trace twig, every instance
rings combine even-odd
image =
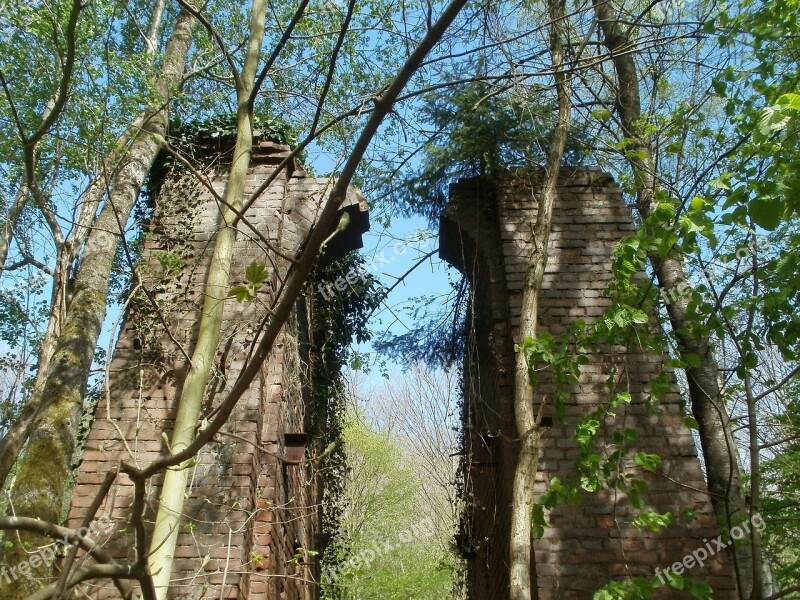
[[[800,591],[800,584],[796,584],[769,596],[764,598],[764,600],[778,600],[794,592]]]
[[[235,84],[238,89],[241,85],[241,80],[239,72],[235,62],[227,49],[224,41],[209,20],[198,10],[193,7],[185,0],[177,0],[180,6],[199,21],[204,27],[220,49],[231,71]]]
[[[85,569],[81,569],[72,576],[67,583],[66,587],[70,589],[85,581],[102,578],[123,579],[136,579],[140,576],[137,567],[129,565],[113,564],[99,564]],[[27,600],[50,600],[56,584],[52,584],[44,588],[29,596]]]
[[[334,76],[337,59],[346,37],[353,14],[356,0],[350,0],[347,7],[347,12],[329,61],[329,68],[320,96],[310,130],[312,133],[316,130],[330,86]]]
[[[252,224],[245,216],[246,209],[238,210],[228,202],[214,188],[210,181],[185,158],[178,152],[165,140],[162,144],[162,148],[187,168],[198,181],[211,192],[215,200],[220,204],[235,214],[237,216],[229,226],[234,227],[241,221],[248,227],[258,239],[262,243],[271,251],[280,257],[294,264],[295,259],[275,248],[259,229]],[[276,168],[275,173],[280,172],[281,168]]]
[[[221,585],[220,590],[220,600],[224,600],[225,596],[224,593],[229,566],[231,550],[231,541],[232,537],[233,529],[229,526],[227,549],[225,565],[223,572],[223,576]]]
[[[404,273],[390,286],[384,290],[380,295],[385,298],[410,274],[417,268],[439,251],[439,247],[427,253]],[[369,314],[366,319],[367,321],[374,313],[378,307],[377,305]]]
[[[258,76],[254,84],[249,97],[248,102],[252,110],[257,95],[267,75],[288,41],[294,29],[303,16],[309,0],[302,0],[295,13],[272,52]],[[330,62],[333,63],[333,57]]]
[[[263,453],[273,457],[285,465],[300,465],[310,463],[315,463],[320,461],[324,458],[332,453],[336,446],[336,442],[330,443],[320,455],[308,459],[298,460],[289,460],[276,453],[268,450],[264,447],[242,436],[235,434],[220,431],[217,435],[221,435],[242,441],[251,445]]]

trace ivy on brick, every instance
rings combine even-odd
[[[366,273],[365,258],[352,252],[329,265],[316,269],[310,278],[306,297],[308,301],[308,320],[312,326],[306,349],[310,370],[310,391],[311,401],[307,407],[306,419],[314,445],[320,452],[331,444],[335,444],[335,450],[326,456],[320,468],[323,477],[322,530],[330,539],[322,557],[322,567],[339,564],[347,555],[348,541],[339,535],[339,516],[344,508],[342,504],[345,478],[348,471],[347,459],[342,442],[343,427],[346,408],[342,372],[354,355],[350,347],[352,343],[369,341],[371,334],[367,326],[369,316],[381,301],[379,282],[369,274],[359,277],[349,289],[341,293],[324,295],[319,291],[343,274],[353,272]],[[323,590],[325,598],[337,598],[341,592],[337,587]]]

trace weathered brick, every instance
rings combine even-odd
[[[317,518],[295,518],[322,501],[316,481],[306,482],[306,470],[298,469],[284,480],[274,457],[259,451],[252,442],[262,442],[262,432],[269,431],[268,448],[279,455],[284,431],[297,431],[295,423],[303,423],[304,404],[300,394],[298,344],[290,330],[280,333],[260,373],[234,410],[224,430],[250,442],[219,436],[220,442],[207,445],[190,474],[191,493],[186,502],[172,571],[175,597],[264,600],[283,597],[293,600],[310,598],[319,592],[295,577],[297,570],[287,562],[293,557],[295,540],[317,540]],[[173,342],[163,335],[160,348],[143,348],[156,354],[143,362],[138,316],[132,312],[124,323],[110,366],[110,415],[103,400],[98,408],[78,474],[69,514],[71,526],[77,526],[94,498],[107,471],[121,459],[145,466],[166,451],[160,434],[171,433],[180,384],[188,366]],[[175,214],[172,197],[185,195],[185,187],[168,175],[157,199],[143,258],[145,282],[157,300],[169,308],[162,310],[175,338],[189,350],[196,338],[203,287],[218,226],[219,210],[212,195],[203,189],[195,196],[196,210]],[[253,225],[274,245],[292,255],[306,237],[331,181],[307,178],[297,164],[290,185],[282,173],[246,212]],[[241,371],[256,328],[264,314],[256,312],[269,303],[274,293],[269,285],[259,293],[259,302],[243,304],[227,299],[223,312],[222,339],[231,345],[217,353],[216,386],[211,406],[215,406]],[[134,489],[126,477],[120,475],[104,510],[117,520],[116,531],[104,548],[116,559],[130,564],[134,559],[128,516]],[[265,261],[276,274],[284,277],[289,263],[273,255],[241,223],[232,266],[231,285],[244,281],[245,268],[255,260]],[[289,148],[263,139],[254,153],[245,188],[252,192],[272,173],[278,156],[286,156]],[[186,272],[162,281],[155,252],[180,248],[180,235],[186,247]],[[156,475],[147,490],[145,517],[148,531],[152,531],[163,475]],[[80,591],[93,599],[119,596],[111,582],[94,582]],[[225,165],[207,169],[217,192],[222,192],[227,181]],[[359,194],[351,190],[345,203],[363,212],[367,207]],[[285,199],[294,211],[287,219],[280,211]],[[279,519],[274,510],[278,498],[283,506]],[[359,228],[348,228],[347,236],[360,236]],[[209,155],[209,164],[216,163],[216,156]],[[270,576],[260,580],[256,572]],[[226,587],[221,589],[224,570]],[[127,443],[121,441],[118,426]],[[205,555],[211,559],[202,567]]]
[[[664,455],[664,470],[673,479],[647,477],[627,458],[621,471],[649,480],[653,490],[644,500],[656,509],[679,513],[682,506],[692,506],[701,519],[679,523],[659,534],[641,531],[630,525],[637,513],[622,493],[585,494],[580,507],[558,506],[550,516],[551,526],[535,544],[538,599],[587,599],[611,577],[624,577],[639,572],[646,575],[685,556],[685,542],[701,537],[714,517],[707,493],[695,492],[674,482],[705,488],[691,435],[682,425],[679,395],[669,394],[662,398],[659,415],[653,415],[646,405],[650,379],[664,369],[664,357],[619,347],[607,348],[582,368],[581,384],[572,388],[565,407],[567,425],[547,428],[542,436],[537,493],[555,476],[566,478],[574,474],[574,460],[579,451],[571,435],[576,425],[588,412],[608,399],[606,381],[612,368],[623,370],[633,401],[616,409],[617,417],[604,420],[606,431],[622,426],[636,429],[640,437],[635,449]],[[440,255],[465,272],[473,285],[471,345],[482,359],[470,354],[465,363],[470,380],[468,402],[476,423],[501,424],[503,439],[516,440],[511,398],[512,387],[495,385],[496,373],[514,371],[513,341],[518,329],[522,285],[531,246],[530,225],[536,218],[535,191],[522,179],[498,184],[496,210],[487,209],[489,200],[480,197],[472,179],[451,187],[451,201],[441,225]],[[611,304],[603,292],[610,279],[610,261],[615,243],[634,229],[619,188],[599,169],[563,169],[553,216],[554,227],[539,310],[539,328],[557,335],[578,318],[589,320],[599,317]],[[497,464],[491,469],[472,467],[468,474],[475,505],[486,509],[471,511],[474,541],[492,541],[478,545],[477,556],[470,563],[474,598],[504,598],[507,594],[509,511],[514,465],[514,451],[496,455]],[[733,598],[733,581],[723,561],[718,574],[707,567],[692,573],[715,587],[715,598]],[[537,403],[543,394],[552,397],[554,387],[547,368],[538,370]],[[490,319],[507,332],[501,337],[487,327]],[[477,264],[483,281],[477,281],[470,267]]]

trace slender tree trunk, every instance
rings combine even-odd
[[[233,159],[225,191],[226,209],[221,215],[212,258],[204,291],[204,299],[199,328],[199,336],[191,358],[191,367],[184,382],[179,402],[171,444],[172,453],[183,451],[192,442],[202,407],[203,399],[220,336],[224,303],[228,292],[230,271],[237,234],[236,228],[226,225],[235,221],[244,204],[244,190],[252,149],[252,106],[250,99],[259,63],[266,13],[266,0],[253,0],[250,18],[250,32],[247,55],[237,86],[237,133]],[[189,470],[184,464],[176,468],[167,470],[162,488],[149,559],[150,570],[159,600],[165,599],[168,591],[181,515],[185,501]]]
[[[710,339],[706,333],[697,333],[688,312],[691,295],[684,291],[691,288],[681,256],[650,256],[660,286],[669,300],[667,309],[672,329],[677,337],[679,356],[695,355],[699,360],[699,366],[687,368],[686,372],[693,415],[697,421],[711,500],[721,528],[726,532],[735,523],[748,517],[748,510],[741,484],[741,469],[730,425],[730,419],[720,385],[719,370]],[[647,217],[654,206],[656,192],[659,188],[653,150],[644,135],[640,133],[641,106],[638,73],[634,58],[634,46],[608,0],[593,0],[595,14],[604,38],[603,42],[611,56],[617,79],[617,109],[624,135],[631,140],[631,151],[628,155],[638,186],[638,207],[643,217]],[[754,574],[763,570],[762,562],[753,560],[750,536],[740,545],[731,544],[726,549],[735,569],[740,598],[761,598],[760,592],[753,589]]]
[[[41,397],[50,362],[66,315],[69,296],[67,289],[70,269],[92,228],[100,203],[113,186],[113,181],[129,151],[129,145],[140,133],[152,111],[146,110],[135,119],[117,141],[103,161],[101,172],[90,184],[81,199],[79,211],[70,235],[61,243],[54,239],[57,250],[56,265],[54,269],[48,326],[41,344],[36,381],[17,419],[9,428],[6,434],[0,441],[0,490],[4,487],[9,474],[30,434],[31,428],[41,405]],[[24,182],[0,232],[0,272],[5,264],[10,245],[18,220],[27,201],[28,189]],[[149,55],[149,65],[153,64],[156,48],[155,42],[163,17],[164,0],[157,0],[156,9],[152,17],[148,35],[147,51]],[[47,121],[55,105],[55,99],[50,99],[41,121]]]
[[[155,4],[153,8],[151,19],[146,41],[148,55],[150,55],[150,63],[152,66],[152,60],[156,54],[158,46],[158,37],[164,12],[165,4],[165,0],[155,0]]]
[[[681,357],[691,354],[699,357],[699,366],[686,369],[690,400],[693,415],[698,424],[698,431],[702,449],[711,502],[722,531],[726,532],[738,522],[747,518],[749,513],[741,481],[741,469],[736,445],[731,432],[730,418],[720,386],[719,369],[710,341],[706,335],[692,335],[694,330],[689,313],[690,294],[677,292],[690,286],[682,261],[673,257],[662,260],[651,256],[660,287],[667,291],[666,296],[673,299],[667,306],[670,323],[678,341],[678,352]],[[741,598],[751,598],[755,571],[762,570],[761,564],[754,564],[751,545],[751,537],[748,533],[740,544],[730,544],[726,549],[735,572],[738,591]]]
[[[551,55],[555,74],[558,103],[558,119],[554,131],[552,145],[545,168],[535,225],[533,229],[533,248],[529,259],[524,288],[520,319],[519,342],[536,337],[540,293],[548,256],[553,206],[555,202],[561,162],[571,123],[570,85],[564,58],[565,16],[563,0],[549,0],[550,36]],[[534,406],[534,391],[529,380],[528,363],[523,352],[518,350],[515,368],[514,403],[515,426],[519,443],[519,452],[513,480],[511,513],[510,556],[510,600],[531,600],[536,594],[532,587],[532,571],[535,567],[532,546],[532,532],[531,513],[535,498],[534,487],[539,455],[541,411]]]
[[[70,475],[70,464],[90,367],[106,310],[109,276],[120,235],[120,223],[126,223],[142,185],[158,152],[168,125],[168,99],[181,80],[195,19],[183,11],[177,19],[167,47],[164,63],[156,83],[158,108],[149,110],[141,132],[137,134],[122,165],[111,180],[107,200],[88,236],[61,332],[45,378],[40,408],[33,424],[31,437],[11,492],[9,511],[15,515],[37,518],[47,522],[59,522]],[[47,565],[31,566],[32,577],[10,581],[0,577],[0,597],[11,600],[24,597],[49,581],[50,571]],[[4,548],[3,561],[10,566],[18,565],[29,556],[26,551],[49,542],[37,535],[15,531]]]
[[[63,245],[59,252],[52,283],[51,310],[46,331],[40,346],[37,376],[30,394],[26,400],[18,418],[9,428],[5,435],[0,441],[0,490],[4,487],[7,479],[28,437],[41,402],[42,393],[52,357],[55,351],[55,345],[62,328],[65,317],[67,297],[67,281],[70,261],[65,260]]]

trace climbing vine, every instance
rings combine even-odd
[[[343,391],[342,371],[350,362],[352,356],[351,343],[368,341],[371,335],[367,325],[368,317],[381,301],[380,286],[377,280],[367,273],[365,259],[356,253],[350,253],[329,265],[317,268],[309,281],[307,295],[309,338],[306,342],[307,359],[310,367],[310,401],[306,406],[308,430],[319,452],[335,443],[335,450],[327,455],[322,464],[322,510],[321,521],[323,534],[330,539],[322,558],[323,571],[342,563],[347,558],[348,542],[340,533],[339,518],[342,510],[345,479],[348,470],[347,459],[342,442],[343,428],[346,406]],[[324,285],[334,281],[344,273],[363,273],[345,292],[323,295]],[[334,586],[323,587],[323,598],[340,598],[338,589]]]
[[[639,231],[619,242],[612,257],[612,279],[606,291],[612,305],[590,324],[576,319],[568,331],[558,336],[542,331],[535,339],[527,338],[517,347],[526,355],[531,385],[536,388],[541,372],[547,371],[554,385],[552,397],[556,419],[565,424],[565,404],[579,380],[582,366],[590,362],[589,356],[608,356],[610,348],[639,348],[664,358],[657,374],[650,379],[644,401],[649,412],[655,415],[660,411],[659,402],[671,389],[671,369],[686,366],[682,362],[668,359],[666,338],[653,324],[651,317],[656,308],[657,295],[650,281],[640,276],[648,253],[668,246],[674,235],[669,227],[656,227],[661,236],[650,237]],[[670,512],[658,513],[645,503],[649,486],[647,480],[627,469],[631,463],[646,473],[657,473],[661,462],[660,455],[637,450],[640,435],[636,429],[624,426],[624,420],[617,417],[634,400],[627,384],[628,365],[624,357],[606,369],[604,400],[582,417],[571,436],[579,449],[573,474],[567,478],[554,478],[533,509],[532,521],[535,535],[541,538],[547,525],[545,514],[560,505],[579,505],[585,494],[611,490],[624,494],[639,514],[631,523],[635,528],[659,531],[682,519],[690,520],[694,517],[690,510],[676,516]],[[636,577],[611,582],[596,592],[594,600],[627,599],[646,599],[660,587],[666,586],[683,591],[698,599],[710,598],[712,591],[708,585],[668,572],[664,579]],[[686,417],[685,424],[692,428],[694,419]],[[654,223],[663,216],[657,212],[651,219]]]

